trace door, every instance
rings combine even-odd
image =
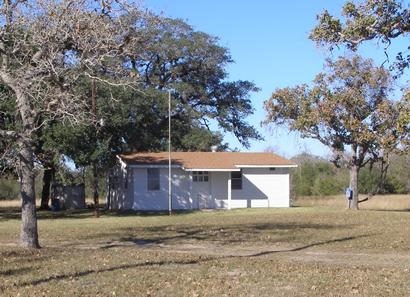
[[[210,176],[208,171],[194,171],[193,173],[192,180],[193,184],[192,185],[192,196],[196,204],[198,209],[205,209],[214,207],[212,203],[211,196]]]

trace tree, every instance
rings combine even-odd
[[[310,38],[321,45],[330,45],[331,50],[335,46],[345,44],[350,49],[356,51],[359,45],[366,41],[377,39],[386,45],[385,52],[391,43],[393,39],[410,35],[410,12],[409,5],[397,0],[366,0],[357,4],[352,1],[347,1],[342,10],[342,14],[344,21],[331,15],[325,10],[322,14],[317,17],[319,24],[311,31]],[[410,65],[410,45],[405,49],[397,53],[395,65],[397,69],[400,73]]]
[[[398,128],[401,133],[405,136],[403,140],[403,144],[409,149],[410,149],[410,90],[406,90],[405,94],[404,94],[403,98],[399,104],[400,113],[398,123]]]
[[[41,196],[41,204],[40,209],[49,209],[48,202],[49,204],[51,182],[55,169],[55,152],[51,149],[45,149],[43,145],[44,143],[43,139],[45,134],[47,134],[47,127],[53,123],[49,122],[48,124],[43,126],[35,131],[35,138],[38,140],[35,144],[34,151],[37,162],[41,163],[44,169],[43,178],[43,188]],[[12,91],[3,85],[1,85],[0,88],[2,92],[8,94],[0,99],[0,128],[6,129],[10,131],[15,130],[18,124],[18,120],[16,106],[16,102],[14,97]],[[16,172],[12,165],[16,159],[16,148],[15,143],[8,141],[11,139],[3,138],[0,142],[0,177],[4,174],[11,175],[9,174],[16,175]]]
[[[52,210],[49,206],[51,191],[52,182],[55,180],[55,174],[58,166],[57,166],[60,156],[54,147],[45,145],[45,141],[48,139],[51,128],[57,122],[53,121],[49,121],[48,123],[37,129],[35,138],[36,138],[34,149],[34,154],[37,162],[41,165],[43,169],[42,182],[42,187],[40,205],[40,210]]]
[[[399,114],[396,104],[387,97],[391,87],[391,78],[388,71],[381,67],[374,67],[371,60],[365,60],[358,56],[351,58],[342,57],[335,61],[327,61],[327,71],[316,76],[313,87],[302,85],[291,88],[277,89],[264,104],[267,115],[264,124],[272,124],[285,125],[292,131],[299,131],[302,137],[316,139],[333,150],[334,154],[333,161],[338,167],[344,162],[345,150],[350,148],[351,152],[345,163],[350,170],[350,186],[353,191],[353,200],[350,208],[358,209],[358,180],[359,170],[367,164],[379,160],[396,147],[401,135],[397,128],[397,121]]]
[[[248,93],[258,90],[253,83],[246,81],[227,81],[226,64],[232,62],[228,50],[218,45],[216,38],[202,32],[195,31],[187,24],[180,20],[151,16],[159,28],[154,27],[149,34],[150,38],[146,37],[130,63],[133,76],[139,79],[141,90],[119,89],[114,90],[108,85],[98,81],[92,82],[86,78],[80,83],[81,92],[93,99],[93,116],[102,121],[105,125],[79,125],[69,129],[56,124],[47,138],[46,146],[50,149],[58,148],[61,154],[69,156],[79,167],[90,166],[97,168],[93,185],[112,163],[116,160],[115,155],[127,151],[157,151],[167,149],[168,119],[168,89],[172,94],[172,127],[173,141],[172,145],[174,150],[209,150],[211,146],[216,145],[223,151],[228,146],[222,143],[223,139],[222,134],[211,131],[210,122],[216,123],[225,131],[233,132],[246,147],[250,138],[261,138],[257,131],[245,121],[247,116],[253,112]],[[98,197],[98,190],[95,185],[94,197]],[[116,99],[114,105],[111,99],[113,95]]]
[[[153,39],[146,43],[143,55],[136,57],[132,64],[138,74],[144,81],[146,88],[152,91],[161,91],[172,90],[173,111],[172,118],[177,120],[181,117],[189,118],[200,122],[202,126],[209,128],[209,121],[215,121],[223,131],[232,132],[245,147],[249,146],[249,139],[261,139],[260,134],[250,125],[246,122],[246,118],[254,112],[249,97],[249,93],[258,91],[257,87],[250,81],[227,81],[226,65],[233,62],[227,49],[218,45],[218,39],[203,32],[196,31],[186,23],[178,19],[165,18],[161,21]],[[164,123],[167,123],[167,118],[163,117]]]
[[[342,193],[348,184],[348,171],[344,168],[335,168],[332,163],[328,160],[317,156],[311,155],[308,153],[303,153],[293,157],[292,161],[299,165],[293,171],[292,183],[297,196],[309,196],[313,195],[317,196],[336,195]]]
[[[36,131],[51,120],[75,123],[86,121],[96,122],[89,110],[89,100],[85,95],[77,92],[78,81],[85,77],[95,79],[113,86],[128,86],[134,83],[129,67],[126,67],[131,51],[134,55],[138,47],[138,43],[143,39],[139,27],[144,16],[141,11],[118,1],[94,1],[88,0],[72,1],[18,1],[6,0],[0,7],[1,24],[0,29],[0,82],[12,93],[17,113],[17,123],[11,131],[4,125],[0,126],[0,137],[18,145],[17,154],[18,159],[17,170],[20,181],[20,190],[22,202],[22,212],[21,245],[34,248],[39,247],[36,216],[34,182],[34,162],[35,158],[33,148],[36,141]],[[9,100],[9,95],[2,93],[0,101]],[[102,77],[100,73],[110,74]]]

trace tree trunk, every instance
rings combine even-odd
[[[40,209],[43,210],[50,210],[49,204],[50,198],[50,189],[54,174],[54,168],[52,165],[50,168],[46,168],[44,171],[43,176],[43,183],[41,200],[41,204]]]
[[[99,184],[98,171],[96,163],[93,163],[92,167],[93,175],[92,183],[93,191],[94,209],[95,210],[94,215],[97,219],[99,216]]]
[[[28,99],[15,85],[14,89],[16,93],[16,102],[19,109],[19,113],[21,117],[23,131],[20,136],[19,146],[19,162],[18,167],[20,182],[20,191],[22,206],[21,214],[22,220],[20,239],[20,243],[23,247],[34,248],[39,248],[37,222],[35,191],[34,155],[33,148],[33,133],[32,135],[35,119],[35,115]]]
[[[93,162],[92,167],[93,177],[92,181],[93,191],[94,208],[95,210],[94,215],[97,219],[99,216],[99,188],[98,171],[96,162]],[[91,109],[93,114],[96,120],[96,84],[94,78],[91,82]],[[98,132],[97,130],[97,134],[98,136]]]
[[[112,209],[111,208],[111,174],[109,173],[107,174],[106,183],[107,192],[106,199],[106,205],[105,209],[108,210]]]
[[[355,165],[352,165],[350,169],[350,189],[351,187],[353,193],[352,198],[352,199],[349,203],[349,209],[359,209],[358,204],[359,206],[359,200],[358,185],[359,167]]]
[[[35,193],[34,159],[31,142],[27,139],[23,139],[20,146],[19,163],[20,190],[22,205],[22,220],[20,240],[23,247],[35,248],[39,248],[37,224]]]

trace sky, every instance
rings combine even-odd
[[[302,139],[295,133],[290,133],[284,128],[271,128],[261,127],[260,123],[264,118],[263,102],[268,99],[275,89],[305,83],[310,83],[319,72],[323,70],[323,61],[330,55],[325,49],[317,47],[308,37],[309,33],[316,24],[316,16],[325,9],[335,15],[339,15],[345,0],[306,0],[302,1],[264,0],[245,1],[231,0],[208,0],[204,1],[182,0],[146,0],[143,5],[147,8],[170,17],[181,18],[196,29],[218,37],[220,45],[228,48],[235,63],[228,66],[229,80],[248,80],[254,82],[262,91],[254,93],[250,97],[256,113],[248,118],[248,122],[258,129],[265,139],[264,141],[252,141],[249,150],[242,147],[233,135],[226,135],[225,139],[232,148],[237,148],[242,151],[263,151],[269,148],[286,157],[291,157],[302,152],[307,152],[325,157],[331,152],[317,141],[313,140]],[[373,58],[380,63],[385,60],[382,46],[375,44],[370,44],[360,48],[363,55]],[[392,46],[390,50],[393,52],[397,49]]]

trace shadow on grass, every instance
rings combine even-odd
[[[37,210],[37,215],[39,220],[48,219],[85,219],[94,217],[94,208],[88,208],[86,209],[68,210],[64,210],[56,212],[52,211],[44,210]],[[169,215],[167,211],[117,211],[102,209],[100,209],[100,217],[123,217],[140,216],[144,217],[155,216],[167,216]],[[21,209],[17,207],[0,207],[0,221],[13,220],[17,220],[21,218]],[[201,210],[176,210],[172,213],[178,216],[201,212]]]
[[[396,213],[394,212],[402,213],[406,213],[410,212],[410,209],[409,208],[405,209],[381,209],[373,208],[375,209],[370,208],[366,209],[362,209],[366,211],[384,212],[391,212]]]
[[[88,209],[68,210],[64,210],[56,212],[44,210],[38,210],[37,212],[38,220],[63,219],[86,219],[94,217],[94,208],[86,208]],[[130,217],[134,216],[145,217],[154,217],[167,216],[169,215],[167,211],[123,211],[100,209],[100,217]],[[21,217],[21,209],[18,207],[0,207],[0,221],[15,220],[19,220]],[[203,210],[193,209],[195,210],[174,210],[172,215],[181,216],[196,213],[203,213]],[[410,209],[397,210],[377,209],[365,209],[372,211],[395,212],[410,212]],[[218,210],[211,210],[211,212],[223,212],[226,210]]]
[[[57,281],[81,277],[87,276],[88,275],[127,269],[131,269],[143,267],[150,267],[172,265],[196,265],[216,260],[240,258],[251,258],[263,256],[271,254],[294,252],[300,251],[311,247],[324,245],[339,242],[354,240],[360,238],[372,236],[371,234],[366,234],[362,235],[345,237],[318,242],[286,250],[270,250],[248,255],[212,256],[204,258],[201,256],[194,260],[174,261],[148,261],[137,263],[120,265],[101,269],[91,269],[80,272],[69,273],[65,274],[55,275],[30,281],[22,282],[16,285],[17,287],[34,286],[53,281]]]
[[[335,239],[325,241],[321,241],[314,243],[313,243],[299,247],[294,248],[285,250],[277,251],[277,250],[258,252],[260,253],[253,254],[247,257],[256,257],[281,252],[294,252],[299,251],[310,248],[311,247],[324,245],[332,243],[342,242],[361,238],[369,237],[374,235],[376,234],[365,234],[363,235],[351,236]]]
[[[29,272],[33,270],[31,267],[18,267],[20,268],[13,269],[9,269],[4,271],[0,271],[0,276],[12,276],[27,273],[25,272]]]
[[[261,236],[275,235],[272,240],[276,241],[285,239],[280,236],[287,237],[297,231],[312,229],[313,230],[322,230],[343,229],[350,228],[350,225],[309,224],[309,223],[302,224],[294,223],[265,223],[263,224],[241,224],[214,226],[188,226],[182,225],[177,227],[173,226],[160,226],[141,228],[126,228],[115,231],[117,232],[104,233],[85,237],[88,239],[118,238],[117,240],[107,242],[100,249],[108,249],[133,244],[137,246],[152,245],[158,245],[181,241],[217,242],[227,244],[242,242],[261,242]],[[142,234],[139,236],[132,236],[132,234]],[[272,243],[272,241],[262,239],[268,242]]]
[[[68,210],[56,212],[51,211],[39,210],[37,212],[37,217],[39,220],[46,219],[63,219],[67,218],[72,219],[81,219],[93,217],[93,210],[87,209],[80,210]],[[2,207],[4,208],[0,208],[0,221],[13,220],[17,220],[21,218],[21,212],[20,208],[8,208]]]
[[[0,207],[0,222],[2,221],[19,219],[21,216],[21,209],[16,207]]]

